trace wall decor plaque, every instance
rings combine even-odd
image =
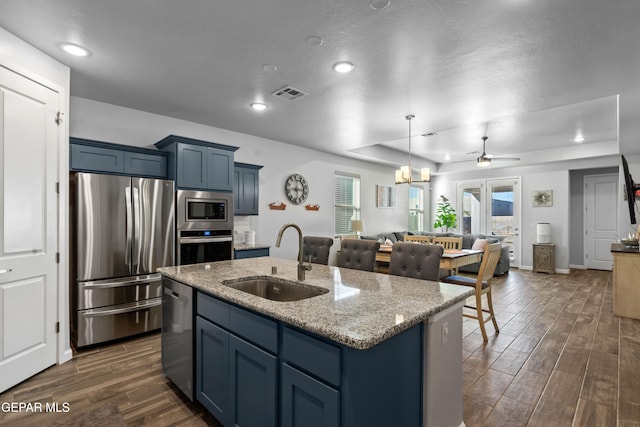
[[[536,190],[532,192],[532,206],[537,207],[548,207],[553,206],[553,190]]]

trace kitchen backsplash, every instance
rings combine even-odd
[[[256,237],[258,234],[257,226],[258,224],[258,216],[234,216],[234,243],[245,243],[245,231],[249,231],[251,230],[256,231]]]

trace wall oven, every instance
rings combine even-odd
[[[231,193],[185,190],[178,190],[176,194],[176,220],[177,264],[181,265],[228,260],[232,259],[233,251],[233,197]]]

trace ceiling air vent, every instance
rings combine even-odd
[[[307,93],[301,90],[294,88],[290,86],[286,86],[279,89],[272,93],[274,95],[281,98],[291,101],[295,100],[307,94]]]

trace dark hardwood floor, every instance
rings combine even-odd
[[[476,320],[466,319],[463,324],[464,418],[466,426],[640,426],[640,321],[612,316],[612,273],[588,270],[574,270],[568,275],[551,275],[514,270],[494,281],[494,300],[500,333],[496,335],[488,323],[489,343],[483,344]],[[68,402],[71,410],[68,414],[20,414],[0,412],[0,426],[42,426],[109,403],[115,403],[128,425],[187,425],[191,426],[220,425],[198,405],[188,402],[162,374],[160,359],[160,339],[158,333],[81,352],[68,363],[50,368],[0,395],[0,402]]]

